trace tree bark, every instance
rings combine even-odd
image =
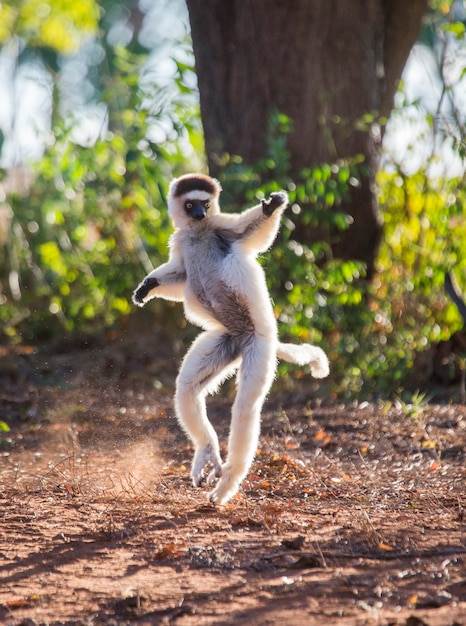
[[[357,259],[365,262],[371,276],[381,236],[382,226],[375,195],[374,175],[377,169],[380,135],[356,129],[356,123],[364,114],[375,112],[388,116],[400,76],[410,50],[418,35],[428,0],[187,0],[189,12],[208,162],[211,174],[218,175],[223,154],[239,155],[251,166],[264,155],[269,115],[273,109],[285,113],[294,124],[287,145],[290,154],[291,176],[297,176],[302,168],[315,166],[358,155],[364,155],[366,170],[359,187],[353,187],[340,208],[352,216],[353,222],[347,231],[330,233],[330,242],[334,255],[344,259]],[[304,243],[310,243],[322,237],[321,233],[299,222],[294,235]]]

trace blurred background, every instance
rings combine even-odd
[[[222,180],[224,210],[239,210],[278,188],[288,189],[292,205],[274,248],[262,257],[282,336],[317,343],[327,350],[332,364],[332,392],[341,399],[381,397],[430,389],[434,385],[459,385],[463,396],[466,364],[465,309],[458,300],[466,290],[465,158],[466,154],[466,13],[464,1],[374,1],[372,10],[353,0],[309,3],[302,0],[282,3],[203,0],[79,0],[8,0],[0,4],[0,346],[40,346],[72,333],[105,335],[110,342],[133,333],[135,327],[171,345],[193,336],[179,305],[154,301],[143,311],[133,309],[131,292],[149,270],[166,260],[171,229],[164,199],[171,177],[190,171],[208,171]],[[453,278],[453,290],[445,290],[445,276]],[[289,376],[299,383],[299,370]]]

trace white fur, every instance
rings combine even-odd
[[[151,272],[144,280],[156,278],[159,284],[135,303],[142,305],[154,297],[184,301],[186,318],[204,329],[186,354],[177,379],[175,406],[180,423],[194,444],[195,450],[191,473],[194,484],[198,486],[202,481],[206,465],[213,468],[207,479],[208,484],[218,481],[210,495],[211,502],[222,504],[234,496],[252,464],[258,442],[262,405],[274,379],[277,358],[302,365],[309,362],[313,376],[319,378],[327,376],[329,369],[327,356],[320,348],[306,344],[296,346],[278,342],[276,322],[262,267],[257,263],[256,256],[270,247],[278,232],[281,215],[286,207],[287,197],[283,191],[276,201],[281,203],[269,217],[261,204],[239,214],[225,214],[220,211],[218,199],[221,189],[217,181],[207,178],[216,187],[213,195],[199,189],[179,196],[176,192],[179,179],[171,182],[168,205],[175,229],[170,241],[170,257],[168,262]],[[233,405],[227,459],[222,465],[217,435],[207,416],[205,398],[237,370],[237,395]],[[183,205],[192,200],[210,200],[208,216],[200,222],[190,218]],[[225,253],[218,241],[217,234],[225,241]]]
[[[323,378],[329,375],[329,366],[328,359],[324,351],[319,347],[308,344],[294,345],[279,342],[277,350],[277,354],[278,358],[286,361],[300,365],[309,364],[312,373],[315,378]]]

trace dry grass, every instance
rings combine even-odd
[[[9,624],[232,624],[391,624],[429,626],[463,624],[466,613],[466,517],[466,408],[459,405],[421,405],[410,408],[399,403],[324,406],[293,397],[272,396],[264,412],[261,446],[255,463],[238,496],[228,505],[217,509],[207,503],[205,489],[192,489],[189,477],[191,449],[173,417],[170,395],[125,383],[97,385],[79,375],[69,388],[36,387],[25,395],[27,402],[8,405],[16,427],[5,437],[0,477],[2,531],[0,551],[5,569],[0,590],[0,619]],[[227,439],[229,402],[213,401],[210,413],[224,443]]]

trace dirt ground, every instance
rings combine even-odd
[[[86,340],[82,345],[58,344],[45,351],[3,349],[0,355],[0,418],[11,430],[0,433],[0,623],[9,625],[66,624],[100,625],[163,624],[181,626],[218,625],[346,625],[466,626],[466,407],[454,403],[406,405],[400,401],[341,405],[319,388],[306,373],[294,387],[277,383],[264,409],[261,446],[248,478],[231,504],[216,508],[207,503],[207,489],[193,489],[188,476],[192,449],[176,423],[171,399],[177,363],[151,346],[90,346]],[[231,399],[228,393],[209,402],[210,416],[222,439],[226,443]]]

